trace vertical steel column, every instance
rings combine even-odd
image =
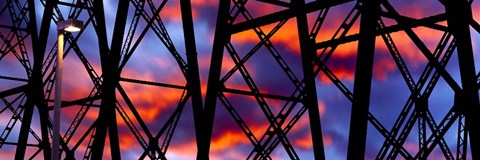
[[[100,108],[99,116],[97,120],[98,124],[92,150],[92,159],[102,159],[105,142],[107,127],[109,132],[111,154],[113,159],[120,159],[120,153],[118,137],[118,132],[116,118],[116,95],[115,93],[116,87],[119,81],[120,72],[118,67],[120,58],[122,43],[124,36],[127,17],[128,13],[129,1],[119,1],[113,34],[112,37],[111,50],[108,49],[104,16],[103,7],[103,2],[95,1],[95,10],[98,25],[97,32],[99,36],[101,60],[103,76],[102,93],[102,100]]]
[[[33,96],[34,98],[33,91],[29,89],[34,87],[32,83],[33,83],[33,73],[32,76],[30,80],[29,81],[28,89],[26,91],[27,100],[25,104],[25,109],[23,115],[23,120],[21,125],[20,132],[18,138],[18,144],[15,153],[15,160],[21,160],[25,159],[26,145],[28,140],[30,127],[34,108],[34,103]]]
[[[359,0],[360,9],[362,13],[360,27],[356,65],[352,109],[351,117],[347,159],[363,159],[365,155],[366,135],[367,137],[368,116],[370,101],[371,86],[375,44],[376,23],[379,17],[380,5],[379,0]]]
[[[230,0],[220,0],[219,3],[214,40],[213,44],[211,61],[209,75],[208,84],[206,95],[204,113],[204,122],[203,120],[204,128],[204,137],[200,142],[199,146],[199,150],[197,154],[197,160],[208,160],[209,158],[210,143],[212,134],[216,106],[217,100],[217,96],[221,88],[220,83],[220,77],[223,58],[224,47],[226,43],[230,40],[231,36],[230,32],[229,19]]]
[[[116,96],[111,93],[113,89],[111,84],[114,81],[110,80],[112,72],[108,68],[112,65],[107,65],[110,63],[109,54],[108,42],[106,33],[105,16],[103,10],[103,1],[93,1],[93,11],[97,24],[95,27],[96,32],[98,37],[102,71],[103,81],[101,88],[101,104],[99,114],[97,120],[97,126],[92,146],[92,159],[102,159],[105,143],[107,125],[110,118],[116,118],[114,117],[109,117],[107,109],[110,108],[109,111],[114,110],[114,104],[111,95]],[[108,95],[110,90],[110,97]]]
[[[110,144],[112,159],[121,159],[121,156],[119,143],[118,130],[116,116],[116,112],[115,108],[117,107],[116,88],[118,86],[121,72],[119,68],[121,53],[122,46],[125,33],[128,12],[130,1],[119,1],[112,38],[110,53],[111,62],[108,66],[107,70],[109,70],[113,73],[107,75],[111,76],[111,84],[108,84],[107,90],[108,98],[107,103],[109,111],[107,118],[109,119],[108,123],[109,131]],[[107,80],[106,83],[110,83]],[[105,72],[102,73],[105,75]]]
[[[480,116],[479,96],[477,86],[477,82],[470,32],[469,23],[473,20],[471,8],[471,3],[467,0],[447,0],[444,2],[447,15],[447,21],[449,29],[457,41],[457,46],[459,66],[462,85],[461,101],[458,109],[465,115],[465,119],[466,129],[469,133],[472,159],[479,159],[480,149]]]
[[[191,8],[191,4],[190,0],[180,0],[181,9],[184,34],[184,39],[188,64],[187,77],[188,84],[187,85],[188,91],[192,96],[192,102],[195,130],[197,146],[197,151],[199,151],[201,146],[200,147],[199,143],[203,137],[202,132],[203,128],[202,127],[202,121],[203,105],[201,92],[201,88],[198,64],[194,30],[193,24],[193,20]]]
[[[43,84],[42,72],[44,55],[49,32],[49,30],[53,12],[53,6],[58,3],[58,0],[47,1],[42,18],[42,22],[40,28],[40,32],[37,31],[35,4],[33,0],[28,0],[30,22],[28,25],[29,31],[31,36],[34,60],[32,76],[29,80],[26,93],[27,97],[27,101],[24,107],[25,107],[22,124],[20,130],[17,148],[15,154],[15,159],[20,160],[25,158],[26,147],[29,135],[29,132],[35,104],[39,108],[39,112],[41,120],[42,134],[42,144],[40,144],[44,152],[44,159],[50,159],[50,154],[51,150],[50,145],[47,126],[45,119],[48,117],[48,113],[46,112],[46,108],[43,109],[39,107],[46,107],[44,103]]]
[[[297,23],[298,34],[300,43],[300,48],[302,60],[302,64],[305,86],[306,94],[303,100],[303,105],[307,106],[310,123],[310,125],[314,155],[315,159],[325,159],[325,156],[323,142],[323,138],[320,119],[316,89],[314,69],[314,65],[313,64],[316,57],[316,52],[315,43],[314,39],[311,39],[309,35],[308,22],[305,10],[305,0],[296,0],[292,2],[292,7],[294,10],[296,15]]]

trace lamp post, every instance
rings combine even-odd
[[[64,32],[75,32],[80,31],[83,27],[83,22],[78,20],[69,19],[67,20],[62,20],[58,21],[57,25],[58,37],[57,63],[55,76],[56,78],[55,88],[54,111],[53,127],[52,144],[52,148],[51,152],[52,160],[59,160],[60,158],[59,141],[60,143],[60,123],[61,111],[60,113],[61,107],[61,96],[62,74],[63,64],[64,36]]]

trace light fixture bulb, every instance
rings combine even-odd
[[[58,31],[75,32],[79,31],[83,29],[83,22],[79,20],[71,19],[67,19],[69,20],[59,21],[58,21],[57,25],[57,29]]]
[[[68,26],[68,27],[64,29],[64,31],[69,32],[77,32],[81,30],[81,28],[73,26]]]

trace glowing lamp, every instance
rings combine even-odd
[[[83,22],[79,20],[73,19],[67,19],[69,20],[59,21],[57,24],[57,30],[60,31],[73,32],[77,32],[83,29]]]

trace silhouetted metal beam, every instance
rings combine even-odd
[[[41,145],[44,152],[44,159],[50,159],[51,155],[50,154],[51,150],[49,140],[47,123],[48,121],[48,112],[46,112],[47,106],[45,105],[44,98],[42,80],[43,82],[41,71],[42,73],[44,55],[50,27],[53,11],[53,7],[59,1],[57,0],[48,1],[45,7],[39,32],[37,31],[35,4],[33,0],[28,0],[29,18],[29,31],[31,36],[34,59],[34,63],[33,67],[32,76],[29,80],[28,88],[26,93],[27,97],[27,101],[25,105],[23,120],[20,130],[17,149],[15,155],[15,159],[24,159],[29,132],[33,113],[34,105],[36,105],[39,109],[41,130],[43,140]]]
[[[69,6],[67,7],[78,8],[85,9],[89,9],[89,8],[85,6],[87,5],[81,5],[70,3],[60,1],[59,0],[58,5]],[[79,3],[82,1],[77,1],[77,3]]]
[[[244,95],[252,96],[256,96],[266,98],[281,100],[290,101],[294,101],[298,102],[301,100],[296,97],[290,97],[277,95],[258,93],[253,93],[249,91],[235,89],[227,88],[223,88],[222,91],[225,92],[237,94]]]
[[[14,31],[16,30],[25,31],[29,31],[25,28],[23,28],[12,26],[0,24],[0,28],[5,28],[10,29]]]
[[[139,80],[130,78],[127,78],[121,77],[120,80],[121,81],[133,83],[140,84],[156,86],[161,87],[165,87],[178,89],[182,89],[183,90],[187,88],[184,86],[177,85],[164,83],[156,82],[147,81],[143,80]]]
[[[105,15],[103,1],[101,7],[91,5],[94,1],[79,1],[75,4],[69,2],[40,0],[45,9],[42,8],[43,19],[37,18],[36,12],[39,8],[34,5],[34,0],[6,0],[0,7],[0,14],[6,16],[11,16],[12,22],[8,21],[0,25],[5,34],[7,32],[15,34],[4,40],[8,47],[4,49],[0,58],[0,63],[3,58],[12,54],[16,48],[25,48],[19,43],[23,43],[30,39],[33,43],[26,43],[28,48],[25,55],[33,55],[34,68],[28,75],[26,79],[19,78],[6,75],[0,75],[0,79],[15,82],[20,82],[20,85],[9,86],[0,91],[0,98],[4,98],[9,99],[15,96],[26,96],[26,103],[23,99],[20,103],[11,102],[20,106],[13,106],[4,102],[10,107],[5,107],[3,110],[11,109],[13,111],[12,107],[21,107],[25,106],[25,109],[17,113],[24,113],[19,116],[18,120],[22,122],[14,125],[20,128],[20,132],[18,141],[0,142],[0,144],[16,145],[16,159],[38,158],[49,159],[50,155],[49,136],[48,130],[52,127],[48,119],[48,111],[51,107],[45,105],[50,103],[49,96],[45,97],[44,90],[50,90],[44,86],[52,83],[53,74],[44,74],[51,71],[52,64],[44,54],[46,44],[54,44],[48,41],[48,31],[53,23],[61,16],[55,10],[58,6],[65,7],[71,7],[74,11],[68,14],[70,18],[73,15],[79,15],[82,9],[89,9],[89,14],[90,20],[96,21],[95,28],[98,39],[102,64],[102,73],[105,73],[102,78],[95,73],[89,61],[83,54],[76,42],[80,34],[75,38],[69,38],[70,45],[74,50],[85,67],[93,82],[95,87],[89,96],[80,98],[73,101],[63,101],[63,107],[74,105],[84,105],[90,107],[100,107],[103,111],[98,119],[90,127],[85,134],[73,131],[71,134],[80,134],[80,140],[74,139],[76,142],[69,143],[69,139],[61,142],[62,147],[67,159],[74,159],[77,154],[75,150],[84,143],[85,138],[92,136],[98,133],[104,133],[102,143],[95,143],[95,147],[111,147],[113,152],[113,159],[119,159],[121,154],[118,148],[118,132],[116,128],[115,120],[107,119],[106,124],[99,124],[105,122],[97,122],[106,119],[105,117],[115,117],[117,108],[120,111],[121,107],[112,107],[118,105],[119,97],[115,97],[115,91],[118,90],[127,104],[131,112],[135,116],[136,122],[134,126],[140,125],[143,130],[141,138],[147,135],[150,142],[146,143],[140,142],[144,151],[140,159],[146,158],[155,159],[155,158],[166,159],[165,154],[167,147],[159,147],[158,141],[162,137],[167,137],[171,138],[182,111],[183,107],[191,98],[194,111],[194,120],[197,139],[198,159],[208,159],[212,135],[216,103],[218,94],[229,93],[255,97],[261,99],[268,98],[288,102],[283,108],[290,107],[293,109],[301,100],[307,106],[314,106],[312,97],[316,87],[309,87],[302,81],[298,86],[295,80],[288,75],[295,85],[296,89],[292,96],[288,95],[264,93],[257,91],[251,91],[228,88],[223,85],[236,71],[247,72],[247,68],[243,67],[252,55],[266,51],[257,49],[256,47],[271,49],[273,45],[269,38],[275,36],[273,31],[267,35],[262,32],[259,26],[277,24],[272,31],[279,29],[286,21],[292,18],[297,18],[299,33],[301,44],[302,57],[305,77],[310,77],[309,65],[308,61],[312,62],[312,57],[308,57],[312,45],[314,49],[323,49],[334,48],[342,44],[356,41],[360,41],[364,51],[369,51],[369,44],[366,45],[365,39],[381,35],[400,31],[405,33],[428,60],[425,69],[428,75],[422,75],[418,82],[412,81],[409,85],[411,94],[397,121],[390,131],[385,129],[384,125],[371,114],[368,115],[369,120],[386,139],[379,154],[381,159],[397,158],[399,152],[405,159],[412,159],[410,153],[406,151],[403,145],[409,137],[412,137],[413,129],[417,122],[411,120],[417,120],[408,116],[419,118],[416,110],[411,114],[413,107],[408,106],[418,103],[415,97],[422,96],[428,98],[441,76],[456,94],[455,105],[440,124],[436,125],[434,119],[423,114],[425,119],[420,122],[430,125],[431,132],[427,131],[431,135],[427,140],[423,133],[420,141],[426,145],[421,146],[419,152],[415,155],[416,159],[420,159],[427,158],[433,151],[439,145],[444,153],[446,158],[454,158],[449,154],[445,154],[449,152],[444,137],[447,132],[451,133],[452,126],[456,117],[466,116],[466,128],[462,133],[469,133],[471,138],[471,152],[474,159],[478,159],[480,151],[479,132],[480,119],[478,115],[480,112],[478,101],[478,93],[471,88],[478,90],[480,83],[477,83],[480,78],[480,72],[475,78],[475,63],[473,58],[472,41],[469,31],[469,27],[473,28],[472,32],[480,32],[480,26],[471,15],[471,4],[472,0],[442,0],[439,2],[446,6],[446,13],[442,13],[430,17],[426,17],[418,19],[408,17],[402,14],[396,12],[394,7],[389,5],[383,6],[383,11],[379,11],[379,15],[381,19],[395,21],[388,26],[378,28],[373,32],[368,34],[367,38],[360,33],[355,33],[348,35],[343,35],[339,37],[314,44],[304,36],[303,32],[307,23],[301,22],[302,16],[312,12],[316,12],[323,8],[328,8],[334,6],[338,6],[341,8],[345,6],[351,6],[351,0],[306,0],[311,3],[301,4],[303,0],[301,2],[293,0],[254,0],[256,4],[264,2],[271,6],[274,5],[286,7],[257,17],[249,17],[242,14],[248,13],[244,7],[239,7],[238,3],[244,5],[248,2],[244,0],[221,0],[220,4],[221,6],[219,13],[223,13],[218,19],[220,24],[217,24],[212,60],[215,64],[211,64],[211,71],[209,77],[208,92],[205,103],[205,109],[202,105],[202,96],[200,90],[199,72],[193,27],[193,19],[189,0],[180,0],[186,53],[188,63],[185,63],[180,55],[173,46],[173,43],[167,42],[163,43],[169,50],[176,59],[186,79],[186,83],[180,85],[146,81],[138,79],[126,78],[122,78],[119,76],[123,67],[127,62],[129,56],[135,52],[135,48],[143,42],[143,37],[153,31],[159,39],[165,38],[171,41],[166,33],[166,29],[160,19],[160,16],[154,10],[160,11],[162,7],[156,7],[157,3],[152,0],[148,0],[150,8],[144,8],[143,4],[146,0],[130,0],[137,10],[136,14],[143,17],[145,21],[145,30],[138,32],[133,28],[131,37],[134,37],[135,33],[142,33],[137,35],[136,43],[132,47],[132,49],[127,49],[128,55],[119,67],[114,67],[121,63],[116,60],[120,57],[116,51],[122,48],[121,43],[124,39],[123,36],[125,29],[119,29],[124,26],[115,23],[114,37],[107,38]],[[133,104],[119,83],[120,81],[140,85],[146,85],[171,88],[185,90],[180,103],[166,123],[154,137],[141,117],[142,115],[137,112]],[[229,44],[232,35],[247,30],[256,32],[260,38],[258,44],[237,63],[235,67],[219,80],[219,76],[222,72],[222,61],[225,44]],[[303,114],[309,107],[302,107],[298,113],[286,124],[290,112],[279,112],[275,119],[278,123],[278,126],[284,126],[278,134],[274,133],[268,133],[270,129],[276,127],[276,123],[272,123],[264,134],[265,139],[254,143],[253,152],[255,157],[266,158],[272,158],[268,155],[277,151],[276,147],[294,125],[300,117],[306,118]],[[460,79],[454,79],[451,72],[447,71],[445,67],[451,54],[450,50],[453,52],[455,45],[446,46],[439,43],[434,52],[412,29],[416,27],[428,28],[435,31],[446,32],[454,34],[456,40],[448,39],[447,41],[459,43],[458,55],[460,70]],[[316,64],[314,74],[323,71],[326,75],[345,95],[349,100],[353,101],[353,95],[350,91],[335,74],[325,66],[329,58],[324,59],[320,56],[314,59]],[[318,151],[318,144],[315,138],[321,138],[318,133],[319,130],[311,126],[314,145],[314,152],[316,159],[322,159],[318,155],[324,150]],[[458,133],[465,136],[460,138],[463,144],[458,143],[456,147],[464,149],[460,152],[466,153],[467,139],[466,134],[462,134],[459,128]],[[355,82],[361,77],[365,78],[369,75],[360,75],[367,73],[362,71],[361,67],[357,67]],[[310,119],[314,121],[311,125],[316,126],[317,119],[315,111],[310,110]],[[357,151],[353,151],[349,145],[349,152],[366,152],[364,146],[354,147]],[[40,139],[31,129],[35,127],[41,128],[42,134]],[[32,117],[40,117],[40,126],[32,126],[39,123],[32,123]],[[105,142],[108,135],[105,133],[110,133],[110,138],[114,141],[108,146]],[[41,144],[30,144],[32,134]],[[245,19],[239,18],[240,23],[234,24],[233,20],[243,15]],[[127,12],[124,11],[117,20],[126,17]],[[279,54],[273,54],[277,61],[282,58]],[[128,124],[128,117],[121,116],[129,126],[133,123]],[[355,157],[349,153],[349,159],[357,158],[361,159],[364,157]],[[288,74],[292,70],[286,69],[282,66],[283,71]],[[101,137],[97,135],[92,140],[100,141]],[[357,0],[367,3],[372,3],[372,0]],[[16,57],[22,63],[28,59]],[[363,95],[362,102],[367,101],[368,97]],[[97,104],[97,100],[102,98],[102,105]],[[364,53],[363,51],[356,60],[359,61]],[[383,3],[389,3],[388,0],[377,0]],[[139,23],[133,23],[130,25],[136,28]],[[339,29],[345,29],[345,34],[349,32],[344,26]],[[236,7],[231,7],[229,3],[235,3]],[[361,12],[372,12],[364,8]],[[251,138],[247,133],[248,139],[256,138],[254,134]],[[158,2],[163,6],[167,1]],[[69,148],[72,144],[75,145],[71,151]],[[169,140],[164,142],[168,147]],[[362,118],[360,118],[360,123],[364,124]],[[131,45],[131,43],[124,42],[123,44]],[[358,87],[357,84],[354,85],[356,91]],[[23,34],[21,36],[15,35],[17,33]],[[42,20],[41,24],[35,21]],[[369,59],[369,56],[365,56],[364,59]],[[127,2],[119,2],[122,3],[129,5]],[[8,12],[12,8],[16,10]],[[338,17],[335,15],[327,15],[334,17]],[[109,43],[108,39],[114,39]],[[359,102],[353,102],[355,106]],[[425,128],[421,129],[425,134]],[[99,152],[95,148],[93,152]],[[103,150],[99,155],[103,156]],[[83,123],[80,119],[78,124]],[[233,12],[228,13],[228,9]],[[116,21],[116,23],[120,23],[122,21]],[[358,47],[360,52],[362,47]],[[111,44],[112,48],[107,47]],[[443,52],[444,48],[448,51]],[[351,121],[356,120],[352,117]],[[409,66],[404,65],[406,69]],[[365,129],[359,129],[363,132]],[[69,133],[64,136],[68,137]],[[448,26],[444,22],[448,22]],[[435,73],[431,72],[435,69]],[[265,117],[269,118],[269,114]],[[355,136],[363,136],[359,134]],[[91,149],[91,145],[87,149]],[[365,86],[363,91],[366,91]],[[359,108],[354,107],[354,110]],[[355,111],[358,114],[364,115]],[[93,159],[100,157],[96,156]],[[12,4],[13,6],[6,6]]]
[[[75,105],[85,105],[91,101],[99,100],[100,98],[100,96],[95,96],[91,97],[88,97],[75,100],[71,101],[62,101],[62,105],[61,106],[62,108],[67,107],[69,107]],[[53,100],[49,99],[45,100],[48,102],[54,102]],[[53,106],[47,108],[50,110],[53,110]],[[91,106],[95,106],[97,105],[93,105]]]
[[[473,19],[469,20],[471,21],[470,24],[472,27],[473,28],[479,33],[480,33],[480,24]]]
[[[213,45],[211,59],[210,68],[205,101],[204,110],[204,119],[202,123],[204,124],[204,137],[198,142],[199,148],[197,155],[197,160],[208,160],[209,158],[210,143],[212,135],[215,112],[218,94],[221,89],[220,82],[220,75],[222,66],[224,47],[229,41],[231,37],[230,33],[226,30],[231,27],[229,23],[229,18],[230,0],[220,0],[219,4],[216,25]]]
[[[356,65],[354,85],[354,89],[350,125],[347,159],[363,159],[365,156],[365,151],[367,134],[368,118],[368,114],[369,112],[371,87],[375,46],[376,30],[377,21],[379,17],[380,7],[380,2],[377,0],[358,0],[361,6],[362,16],[361,14],[360,35],[358,45]]]
[[[394,33],[394,32],[403,31],[407,29],[423,26],[426,26],[446,20],[446,16],[443,12],[442,14],[435,15],[430,17],[423,18],[416,21],[408,21],[412,23],[401,23],[383,28],[377,30],[375,33],[377,36],[385,34]],[[329,40],[317,43],[316,46],[318,49],[337,45],[355,41],[359,40],[360,36],[361,35],[357,33],[336,39]]]
[[[199,151],[201,146],[197,143],[205,137],[202,125],[203,115],[203,103],[202,99],[200,78],[197,57],[197,52],[195,38],[194,27],[193,23],[192,10],[190,0],[180,0],[182,20],[183,32],[186,51],[188,65],[187,76],[188,86],[187,84],[188,91],[191,96],[195,129],[196,140],[197,144],[197,151]]]
[[[380,15],[382,17],[393,19],[393,20],[398,21],[407,22],[403,24],[409,27],[408,28],[416,27],[418,26],[422,26],[433,29],[442,31],[446,31],[449,29],[445,26],[437,23],[438,22],[446,20],[446,15],[445,13],[441,13],[436,15],[426,17],[419,19],[417,19],[401,15],[383,11]]]
[[[266,3],[279,6],[285,7],[289,7],[290,5],[290,3],[279,0],[257,0],[257,1]]]
[[[18,143],[12,142],[0,141],[0,144],[11,145],[18,145]],[[28,144],[27,142],[26,146],[31,147],[39,147],[39,145],[37,144]]]
[[[152,134],[143,120],[132,102],[123,88],[119,83],[117,87],[117,88],[122,97],[129,108],[140,125],[150,142],[151,144],[151,142],[154,138]],[[163,155],[164,157],[164,153],[159,153]],[[158,141],[157,139],[156,141]],[[147,152],[146,150],[145,152]],[[150,158],[152,158],[151,156]],[[145,155],[146,157],[146,154]]]
[[[26,90],[28,87],[28,85],[23,85],[18,87],[17,87],[6,90],[0,92],[0,98],[3,98],[11,95],[18,94],[18,93],[26,91]]]
[[[25,154],[28,138],[31,122],[31,117],[33,114],[33,110],[34,104],[33,100],[29,100],[27,97],[27,102],[25,103],[25,107],[26,107],[24,111],[22,124],[20,129],[20,133],[19,135],[17,148],[15,154],[15,159],[17,160],[21,160],[25,159]],[[32,94],[27,92],[27,96],[29,94]]]
[[[116,106],[116,88],[119,81],[120,73],[118,68],[120,59],[122,44],[124,37],[129,5],[130,1],[119,1],[117,11],[112,37],[111,48],[102,58],[102,69],[103,73],[102,98],[101,106],[98,117],[99,121],[96,133],[95,141],[95,148],[102,148],[101,151],[103,151],[104,141],[105,143],[106,130],[108,129],[110,144],[110,148],[112,159],[120,159],[121,155],[120,150],[115,106]],[[103,155],[103,152],[93,150],[92,155],[92,159],[101,159]],[[104,19],[104,13],[102,9],[99,16]],[[103,7],[103,3],[95,3],[98,7]],[[102,39],[107,37],[98,37]],[[105,30],[105,28],[101,28],[101,30]],[[109,47],[107,46],[99,46],[102,47]],[[104,20],[101,22],[104,23]]]
[[[460,102],[458,108],[465,116],[465,126],[469,133],[472,159],[480,159],[480,114],[479,95],[477,87],[477,82],[472,41],[470,33],[470,22],[473,18],[471,5],[468,0],[445,0],[444,2],[447,15],[447,21],[449,29],[457,41],[458,60],[462,85],[462,90],[459,94]]]
[[[101,88],[102,95],[102,100],[98,118],[98,122],[92,147],[92,159],[102,159],[104,150],[107,128],[109,132],[110,148],[112,159],[120,159],[120,152],[118,138],[118,133],[116,121],[116,110],[115,112],[116,100],[115,89],[119,79],[118,66],[118,62],[120,58],[121,43],[123,39],[124,30],[126,23],[126,19],[129,1],[120,1],[118,4],[116,19],[112,39],[112,50],[109,49],[107,39],[103,1],[94,1],[93,11],[97,24],[95,27],[98,36],[103,78],[103,82]]]
[[[3,79],[17,81],[28,82],[28,79],[19,78],[15,77],[1,76],[0,74],[0,79]]]
[[[280,11],[267,15],[256,18],[249,21],[242,22],[237,24],[233,25],[231,29],[229,29],[231,34],[233,34],[237,33],[257,27],[266,25],[277,22],[282,20],[291,18],[295,17],[295,11],[292,9],[286,9],[281,11]],[[302,10],[302,12],[307,13],[313,12],[323,8],[328,8],[330,7],[339,5],[353,1],[354,0],[327,0],[323,1],[315,1],[305,4],[305,6]]]
[[[317,94],[315,80],[316,76],[314,73],[314,67],[313,63],[316,58],[316,52],[315,43],[314,39],[310,39],[309,35],[308,22],[307,16],[303,9],[307,7],[304,0],[296,0],[292,2],[292,9],[294,10],[297,23],[298,33],[300,44],[300,48],[302,63],[302,67],[304,78],[305,85],[304,89],[306,94],[303,100],[303,104],[308,108],[308,114],[310,123],[310,129],[312,138],[313,150],[315,159],[325,159],[325,153],[323,143],[323,136],[321,127],[319,111],[318,106]]]

